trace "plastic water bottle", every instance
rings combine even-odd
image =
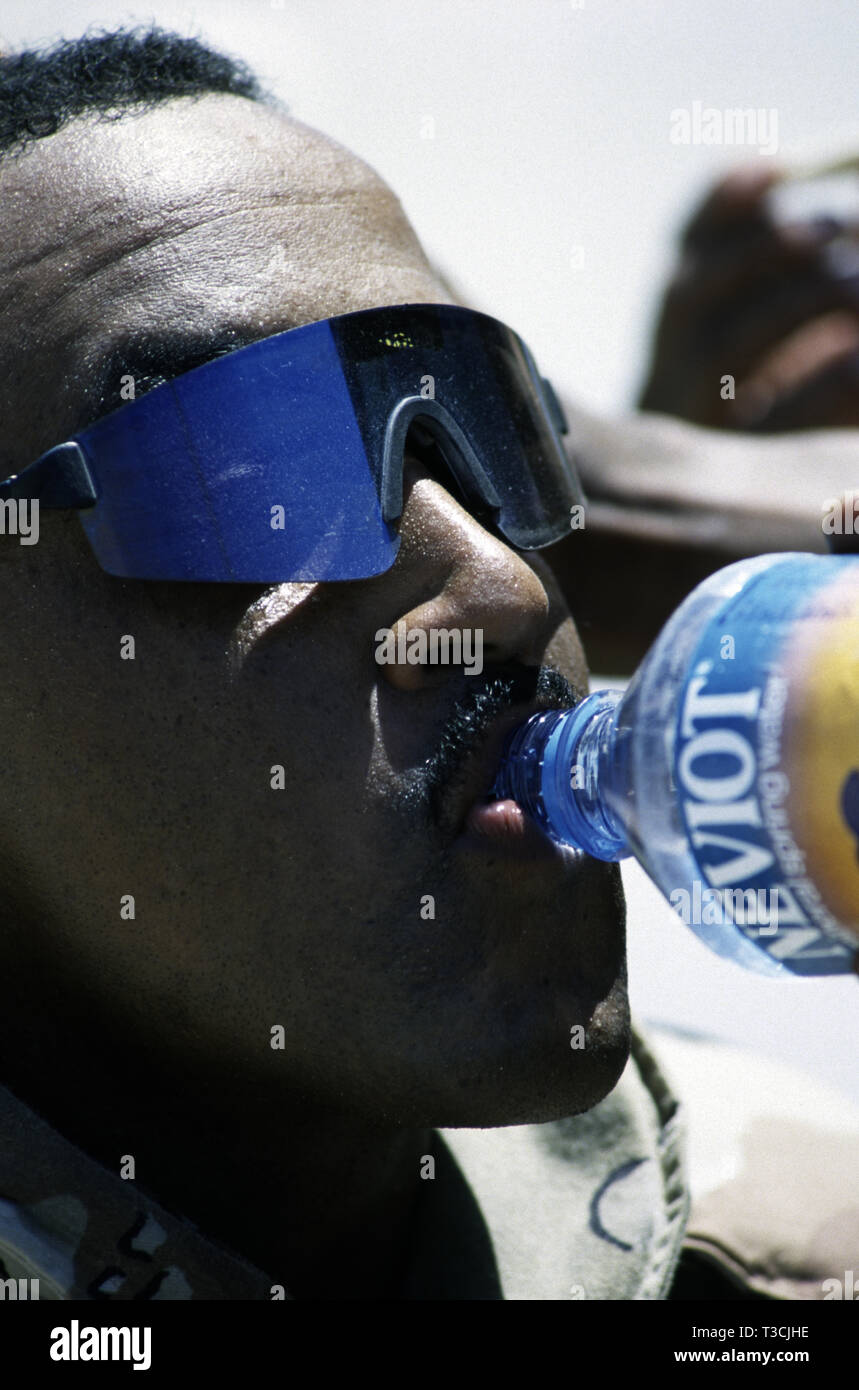
[[[859,943],[859,557],[779,554],[731,564],[699,584],[670,619],[626,689],[593,692],[573,710],[535,714],[512,734],[492,793],[495,799],[513,798],[554,838],[608,862],[634,855],[682,918],[714,951],[764,974],[820,975],[850,973]]]

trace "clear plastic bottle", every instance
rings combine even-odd
[[[859,557],[786,554],[758,557],[723,568],[696,588],[673,615],[625,690],[592,693],[573,710],[537,714],[513,732],[493,790],[494,799],[514,798],[552,837],[606,861],[634,855],[685,922],[716,952],[764,974],[821,975],[850,973],[859,943]]]

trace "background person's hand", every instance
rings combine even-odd
[[[859,223],[848,227],[836,218],[822,217],[778,226],[767,203],[767,193],[780,178],[779,169],[750,166],[736,170],[715,186],[683,233],[681,262],[665,296],[640,406],[714,428],[773,431],[859,425]]]

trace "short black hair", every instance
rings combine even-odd
[[[0,57],[0,155],[23,152],[33,141],[52,135],[76,117],[93,114],[105,120],[119,119],[132,109],[144,110],[178,97],[225,93],[268,104],[274,101],[245,64],[211,49],[199,41],[151,26],[111,31],[90,31],[78,39],[59,41],[49,48],[22,51]]]

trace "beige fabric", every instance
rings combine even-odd
[[[685,1244],[725,1272],[735,1282],[774,1299],[822,1300],[859,1295],[859,1110],[845,1097],[792,1068],[729,1045],[675,1036],[657,1031],[652,1035],[665,1069],[683,1095],[689,1128],[689,1164],[692,1204]]]
[[[565,401],[564,406],[570,426],[567,445],[577,459],[588,500],[587,528],[664,544],[678,541],[723,550],[726,564],[730,558],[779,550],[826,551],[826,539],[820,524],[825,503],[859,484],[859,444],[856,430],[822,430],[767,436],[702,429],[663,415],[641,413],[615,420],[596,417]]]
[[[473,1190],[491,1231],[504,1298],[516,1300],[650,1300],[666,1298],[681,1247],[689,1200],[683,1178],[683,1115],[644,1039],[636,1033],[629,1062],[617,1087],[604,1101],[585,1114],[554,1123],[497,1130],[446,1130],[442,1133]]]

